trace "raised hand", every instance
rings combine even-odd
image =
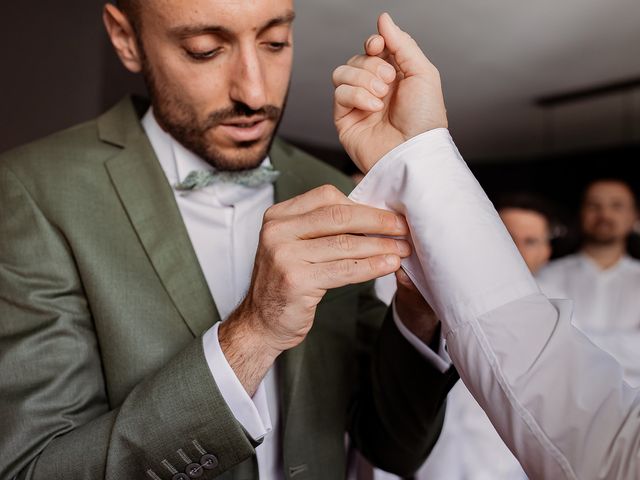
[[[339,67],[332,73],[335,88],[334,120],[341,142],[352,159],[365,174],[375,163],[392,149],[411,138],[429,130],[448,126],[439,73],[426,57],[413,39],[396,25],[388,14],[384,13],[378,19],[378,35],[371,36],[365,43],[365,54],[352,57],[346,64]]]
[[[270,208],[265,215],[250,288],[246,298],[219,330],[220,345],[229,363],[247,391],[252,394],[269,367],[280,353],[297,345],[303,340],[313,324],[316,308],[327,290],[370,280],[398,270],[401,258],[410,255],[409,242],[390,238],[368,237],[362,235],[407,236],[408,228],[403,217],[394,213],[354,203],[333,186],[323,186]]]

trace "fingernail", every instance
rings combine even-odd
[[[382,101],[378,99],[371,99],[369,103],[370,103],[371,108],[375,110],[381,109],[384,105]]]
[[[378,70],[379,76],[384,80],[388,82],[390,82],[394,80],[396,76],[396,71],[394,67],[388,64],[384,64],[386,65],[381,65]]]
[[[406,222],[403,217],[399,216],[396,216],[396,222],[397,226],[400,231],[404,232],[407,230],[407,226]]]
[[[385,255],[385,262],[390,266],[396,266],[397,264],[397,256],[393,255]]]
[[[378,79],[374,79],[372,83],[373,90],[378,94],[381,95],[385,94],[387,89],[387,84],[382,81]]]
[[[393,19],[389,13],[387,12],[385,12],[385,14],[389,19],[393,25],[396,25]]]

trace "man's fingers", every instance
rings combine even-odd
[[[343,234],[364,234],[384,236],[405,236],[410,233],[406,221],[402,216],[392,212],[356,204],[336,204],[322,207],[305,214],[293,217],[288,217],[264,225],[263,229],[276,229],[279,238],[289,238],[305,240]]]
[[[389,86],[379,77],[373,73],[365,69],[346,65],[342,65],[335,70],[332,77],[334,86],[337,87],[343,84],[366,89],[376,97],[381,98],[385,96],[389,91]]]
[[[319,263],[311,266],[312,274],[317,282],[317,287],[326,290],[334,288],[338,288],[346,285],[360,283],[384,276],[397,270],[400,266],[400,257],[396,255],[382,255],[359,260],[342,260],[324,263]]]
[[[321,263],[345,259],[361,259],[388,254],[404,258],[410,255],[411,251],[410,244],[406,241],[389,238],[369,237],[347,234],[337,235],[297,242],[296,247],[301,249],[300,258],[311,263]]]
[[[376,56],[381,55],[384,51],[385,45],[384,38],[377,34],[372,35],[365,41],[364,48],[365,53],[370,56]]]
[[[347,196],[338,189],[332,185],[323,185],[297,196],[280,203],[274,205],[267,210],[264,216],[264,223],[292,216],[301,215],[328,205],[350,205],[355,203],[347,198]]]
[[[396,69],[391,63],[384,59],[377,56],[358,55],[351,58],[346,64],[350,66],[364,69],[379,77],[381,79],[387,83],[390,83],[394,81],[396,77]]]
[[[335,98],[336,106],[340,108],[342,112],[347,112],[353,109],[356,109],[367,112],[376,112],[384,109],[384,102],[365,88],[342,84],[337,87],[335,91]],[[341,117],[340,112],[335,112],[339,119]]]
[[[384,39],[386,49],[393,55],[400,70],[405,76],[410,76],[423,73],[428,73],[435,69],[426,57],[420,48],[410,35],[399,28],[393,21],[391,17],[388,13],[383,13],[378,20],[378,29],[380,34]]]

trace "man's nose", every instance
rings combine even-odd
[[[243,103],[253,110],[257,110],[265,106],[267,102],[265,80],[263,75],[263,71],[258,54],[255,48],[242,48],[239,53],[235,69],[232,73],[230,94],[232,101]]]

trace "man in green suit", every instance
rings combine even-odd
[[[97,119],[1,156],[0,168],[0,477],[27,479],[141,478],[184,480],[191,478],[255,479],[259,478],[332,479],[346,476],[345,434],[376,466],[408,476],[424,461],[439,434],[446,395],[457,375],[428,348],[437,349],[439,328],[410,284],[401,283],[394,310],[387,312],[374,296],[369,280],[398,270],[400,258],[410,254],[407,242],[361,235],[406,236],[407,224],[395,214],[353,204],[344,196],[350,182],[333,170],[274,137],[291,76],[292,0],[154,0],[130,1],[104,7],[105,25],[118,54],[128,70],[144,73],[152,104],[126,99]]]

